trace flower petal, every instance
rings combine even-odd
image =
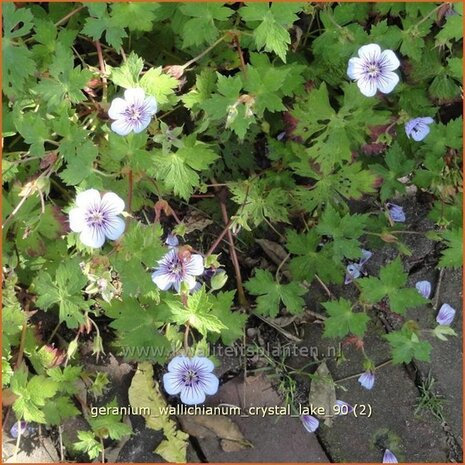
[[[382,93],[386,94],[390,93],[399,82],[399,76],[395,73],[391,71],[387,71],[380,75],[377,79],[377,84],[378,88]]]
[[[167,373],[163,375],[163,386],[166,392],[171,395],[175,395],[180,393],[183,386],[182,381],[182,379],[178,374],[174,373]]]
[[[358,378],[358,382],[365,388],[369,390],[373,388],[375,380],[375,375],[371,372],[368,371],[364,373]]]
[[[388,449],[386,449],[384,453],[383,460],[382,464],[383,463],[398,463],[398,461],[394,454]]]
[[[116,194],[112,192],[108,192],[103,195],[101,203],[102,208],[107,212],[113,215],[117,215],[123,212],[125,207],[125,203],[123,199]]]
[[[319,420],[314,417],[315,416],[309,415],[303,415],[300,417],[304,427],[308,432],[313,433],[318,429],[319,425]]]
[[[88,209],[97,205],[100,205],[101,199],[100,192],[95,189],[88,189],[88,190],[81,192],[77,194],[75,202],[77,206],[87,210]]]
[[[120,238],[124,232],[125,228],[125,223],[123,219],[117,216],[113,216],[104,227],[104,232],[106,237],[111,240],[116,240]]]
[[[120,118],[124,113],[128,106],[127,102],[123,99],[118,97],[113,100],[110,107],[108,111],[108,115],[110,119],[116,120]]]
[[[199,370],[203,371],[207,373],[212,372],[214,369],[214,365],[212,361],[208,358],[206,357],[202,357],[194,356],[191,360],[192,368],[195,370]]]
[[[111,129],[116,133],[121,136],[125,136],[129,134],[132,130],[133,129],[133,125],[128,122],[123,118],[121,118],[114,121],[111,125]]]
[[[184,386],[181,391],[181,401],[188,405],[195,405],[200,404],[204,402],[206,398],[204,391],[198,386],[194,385],[190,387]]]
[[[219,386],[219,379],[212,373],[206,373],[201,375],[201,386],[204,392],[208,395],[213,395],[217,393]]]
[[[430,297],[431,293],[431,284],[429,281],[423,280],[425,281],[421,281],[417,282],[415,286],[420,295],[421,295],[427,299]]]
[[[171,275],[164,270],[160,269],[159,269],[152,273],[151,278],[152,276],[152,281],[157,285],[159,289],[165,291],[169,289],[173,284],[173,280]]]
[[[124,95],[126,101],[128,105],[133,105],[142,106],[144,102],[145,98],[145,93],[143,89],[141,88],[130,88],[125,90]]]
[[[363,46],[358,50],[358,54],[361,59],[365,62],[369,63],[376,62],[379,60],[381,53],[381,49],[379,45],[377,44],[369,44],[364,46]]]
[[[77,207],[72,209],[71,209],[69,213],[69,221],[70,229],[75,232],[80,232],[85,228],[87,224],[85,218],[85,210],[82,208]]]
[[[436,318],[437,323],[441,325],[450,325],[453,321],[455,317],[456,311],[450,305],[445,303],[441,307]]]
[[[186,263],[185,267],[186,273],[190,275],[197,276],[202,275],[204,271],[204,260],[202,256],[198,254],[195,254],[191,255],[190,260]]]
[[[357,80],[357,84],[362,94],[368,97],[372,97],[376,94],[377,88],[377,82],[374,78],[370,78],[366,75],[362,75],[362,77],[361,78]]]
[[[168,371],[173,372],[180,371],[182,372],[190,369],[191,365],[190,358],[186,356],[176,356],[169,362],[168,367]]]
[[[135,133],[139,133],[146,129],[149,124],[150,124],[151,118],[149,115],[145,115],[141,117],[139,121],[135,122],[134,121],[133,130]]]
[[[411,138],[416,141],[418,142],[423,140],[430,132],[430,127],[422,122],[418,122],[412,129],[410,133]]]
[[[82,231],[80,235],[80,241],[86,246],[94,248],[98,248],[102,247],[105,241],[105,236],[103,232],[103,228],[95,227],[91,227],[87,225]]]
[[[348,75],[350,79],[358,80],[359,79],[363,76],[363,63],[361,59],[357,57],[355,57],[350,59],[348,63],[347,74]]]
[[[393,71],[397,69],[400,65],[400,61],[392,50],[385,50],[381,53],[380,60],[380,64],[384,70],[389,71]]]
[[[153,116],[157,111],[158,110],[156,98],[152,96],[147,96],[149,97],[146,97],[144,102],[143,109],[148,115]]]

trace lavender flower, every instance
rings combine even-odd
[[[174,248],[178,246],[179,245],[179,241],[175,234],[169,233],[166,238],[165,243],[169,248]]]
[[[303,415],[300,417],[304,427],[308,432],[313,433],[318,429],[319,425],[319,420],[314,417],[315,416],[309,415]]]
[[[10,436],[15,439],[18,438],[18,434],[24,435],[28,430],[28,423],[25,421],[16,421],[13,425],[10,430]]]
[[[106,238],[112,240],[117,240],[123,233],[125,229],[125,221],[118,215],[123,212],[125,205],[123,200],[117,195],[111,192],[105,193],[102,198],[100,194],[96,189],[89,189],[78,194],[76,198],[76,207],[69,212],[69,222],[71,230],[80,234],[80,241],[85,245],[94,248],[100,248],[104,243]]]
[[[118,134],[122,136],[126,136],[132,131],[135,133],[140,133],[148,126],[152,117],[157,111],[157,102],[153,96],[146,97],[143,89],[140,88],[126,89],[124,93],[124,98],[115,98],[112,102],[108,114],[111,119],[115,120],[111,125],[111,129]]]
[[[370,371],[367,371],[361,375],[358,379],[358,382],[365,388],[369,390],[373,388],[375,381],[375,377],[374,373]]]
[[[358,263],[351,262],[347,265],[346,270],[347,272],[345,278],[344,284],[349,284],[355,279],[359,278],[362,274],[363,270],[363,265],[372,257],[372,252],[368,251],[369,250],[362,249],[362,257]]]
[[[431,284],[429,281],[423,280],[425,281],[420,281],[415,284],[415,286],[420,295],[427,299],[430,297],[431,293]]]
[[[398,463],[398,461],[394,454],[388,449],[386,449],[384,453],[383,460],[382,464],[383,463]]]
[[[436,318],[437,323],[441,325],[449,325],[453,322],[456,312],[449,304],[443,304],[440,309]]]
[[[400,66],[400,62],[392,50],[387,50],[381,51],[380,45],[374,44],[370,44],[361,47],[358,51],[359,57],[350,58],[348,65],[347,73],[350,79],[356,80],[359,88],[363,95],[370,97],[374,96],[378,90],[386,94],[390,93],[399,82],[399,78],[397,74],[393,72]]]
[[[195,276],[203,275],[204,269],[203,258],[200,254],[180,253],[179,248],[172,248],[162,259],[158,261],[158,268],[152,274],[152,281],[162,290],[168,290],[173,286],[178,293],[181,287],[181,283],[184,282],[188,285],[189,290],[194,290],[196,286]]]
[[[168,366],[168,373],[164,374],[163,379],[163,384],[165,389],[168,394],[173,395],[180,394],[181,401],[188,405],[200,404],[204,402],[207,394],[212,395],[217,392],[219,385],[219,380],[212,372],[214,368],[213,364],[207,357],[195,357],[191,358],[184,356],[177,356],[171,360]]]
[[[421,141],[428,135],[430,131],[430,127],[428,125],[433,123],[435,121],[430,117],[419,117],[408,121],[405,125],[405,130],[408,138],[411,138],[416,141]]]
[[[390,219],[394,222],[405,222],[406,220],[406,216],[402,207],[398,205],[391,203],[387,203],[386,205]]]
[[[353,411],[353,407],[349,404],[344,401],[340,400],[336,400],[336,404],[339,408],[340,409],[340,413],[337,415],[346,415],[352,412]]]

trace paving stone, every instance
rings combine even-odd
[[[4,463],[55,463],[59,462],[59,459],[57,451],[51,439],[47,437],[38,438],[37,435],[29,437],[25,437],[21,439],[19,453],[14,457],[13,457],[16,445],[16,439],[8,439],[5,435],[3,438],[3,450],[2,454],[4,459]]]
[[[375,386],[371,391],[364,389],[355,378],[340,382],[336,392],[337,398],[353,405],[364,405],[372,411],[371,417],[349,415],[335,418],[331,429],[323,424],[317,432],[332,460],[336,462],[381,462],[384,449],[389,448],[394,451],[400,462],[446,462],[449,452],[445,434],[437,420],[429,415],[415,416],[415,405],[418,398],[418,390],[402,366],[394,366],[389,364],[377,370]],[[334,380],[339,380],[362,371],[363,355],[351,345],[342,349],[347,361],[338,366],[334,359],[328,359],[327,364]],[[369,328],[368,335],[365,339],[365,350],[377,365],[387,360],[390,356],[387,344],[381,337],[385,332],[381,324],[372,323]],[[321,328],[316,325],[308,325],[305,329],[304,345],[317,349],[320,354],[326,354],[332,342],[321,338]],[[308,358],[296,357],[287,362],[293,366],[301,367],[309,363]],[[309,384],[306,377],[301,379],[303,384]]]
[[[435,387],[437,392],[444,396],[444,417],[458,442],[462,444],[463,431],[462,404],[463,377],[462,364],[463,355],[462,346],[463,335],[462,326],[462,307],[463,283],[462,270],[445,270],[439,294],[438,309],[444,303],[448,303],[457,311],[455,319],[451,326],[457,332],[457,337],[449,337],[447,341],[441,341],[434,337],[426,337],[432,345],[431,363],[415,362],[425,378],[429,373],[436,380]],[[424,328],[433,328],[437,325],[435,318],[438,310],[433,310],[431,306],[424,306],[409,313]],[[438,272],[423,270],[411,276],[411,285],[420,280],[429,280],[432,284],[433,293],[437,285],[437,278]]]
[[[253,444],[253,448],[248,448],[233,452],[226,452],[222,450],[217,438],[197,439],[208,462],[305,462],[328,463],[329,461],[315,435],[305,431],[299,418],[288,416],[254,416],[242,417],[238,415],[230,417],[238,426],[245,438]],[[248,377],[246,383],[239,377],[233,379],[222,386],[217,394],[209,399],[208,405],[213,406],[221,404],[239,405],[243,410],[252,406],[283,406],[282,400],[263,376],[258,377]]]

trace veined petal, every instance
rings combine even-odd
[[[213,395],[217,393],[219,386],[219,379],[212,373],[206,373],[201,375],[201,382],[203,391],[208,395]]]
[[[106,237],[111,240],[115,240],[119,239],[124,232],[125,228],[125,223],[123,219],[117,216],[113,216],[104,227],[104,232]]]
[[[368,97],[372,97],[376,94],[377,88],[377,81],[365,75],[364,75],[359,79],[357,80],[357,84],[362,94]]]
[[[358,378],[358,382],[365,388],[369,390],[373,388],[375,380],[375,376],[373,373],[369,372],[365,372]]]
[[[101,203],[103,209],[107,212],[113,215],[117,215],[123,212],[125,207],[125,204],[122,198],[121,198],[116,194],[112,192],[108,192],[103,195]]]
[[[144,102],[145,98],[145,93],[143,89],[141,88],[131,88],[125,90],[124,95],[126,101],[128,105],[133,105],[142,106]]]
[[[421,295],[427,299],[430,297],[431,293],[431,284],[429,281],[423,280],[425,281],[421,281],[417,282],[415,286],[420,295]]]
[[[120,118],[123,113],[124,115],[124,113],[128,106],[127,102],[124,99],[117,97],[112,102],[110,107],[108,111],[108,115],[111,119],[115,120]]]
[[[361,59],[357,57],[355,57],[350,59],[348,63],[347,74],[348,75],[350,79],[358,80],[359,79],[363,76],[363,63]]]
[[[381,54],[380,59],[380,63],[385,71],[393,71],[397,69],[400,65],[400,62],[395,54],[392,50],[384,50]]]
[[[388,449],[386,449],[384,453],[383,460],[382,464],[383,463],[398,463],[398,461],[394,454]]]
[[[204,391],[198,386],[194,385],[190,387],[184,386],[181,391],[181,401],[188,405],[195,405],[200,404],[204,402],[206,398]]]
[[[423,140],[429,133],[430,131],[430,127],[424,123],[419,121],[411,131],[410,134],[412,139],[418,142]]]
[[[149,96],[145,98],[144,105],[144,111],[145,111],[151,116],[153,116],[158,110],[156,98],[152,96]]]
[[[455,317],[456,311],[448,304],[446,303],[442,305],[436,318],[437,323],[441,325],[450,325],[453,321]]]
[[[174,373],[167,373],[163,375],[163,386],[166,392],[171,395],[175,395],[180,393],[183,386],[182,381],[182,379],[178,374]]]
[[[102,247],[105,241],[105,236],[103,232],[103,228],[91,227],[86,225],[86,226],[82,231],[80,235],[80,239],[83,244],[89,247],[98,248]]]
[[[301,420],[306,430],[311,433],[315,432],[318,429],[319,425],[319,420],[314,417],[315,416],[309,415],[303,415],[302,417],[301,415]]]
[[[82,208],[86,210],[90,208],[100,204],[101,198],[99,191],[95,189],[88,189],[88,190],[81,192],[77,194],[75,202],[77,206]]]
[[[85,210],[82,208],[77,207],[72,209],[71,209],[69,213],[69,221],[70,229],[75,232],[81,232],[87,224],[85,218]]]
[[[185,371],[190,369],[191,367],[191,363],[189,357],[185,356],[176,356],[169,362],[168,367],[168,371],[172,372],[179,371]]]
[[[377,62],[379,60],[381,53],[381,49],[379,45],[377,44],[370,44],[363,46],[358,50],[358,54],[361,59],[365,62],[369,63],[373,62]]]
[[[189,262],[186,263],[185,267],[186,273],[190,275],[197,276],[202,275],[204,271],[204,260],[202,256],[198,254],[193,254],[190,258]]]
[[[111,129],[116,133],[121,136],[125,136],[129,134],[132,130],[134,126],[127,122],[124,118],[120,118],[115,121],[111,124]]]
[[[139,133],[146,129],[149,124],[150,124],[151,118],[147,113],[145,116],[141,117],[141,119],[137,122],[134,123],[133,128],[134,133]]]
[[[399,82],[399,76],[395,73],[391,71],[386,71],[377,78],[377,84],[378,88],[382,93],[386,94],[390,93]]]
[[[158,288],[164,291],[168,290],[173,284],[173,280],[169,273],[167,273],[163,270],[156,270],[156,271],[152,273],[151,278],[152,276],[152,280],[158,287]]]
[[[214,365],[212,361],[206,357],[202,357],[194,356],[191,360],[191,362],[193,369],[197,370],[201,370],[207,373],[212,372],[214,369]]]

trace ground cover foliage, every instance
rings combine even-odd
[[[432,327],[421,327],[408,317],[410,309],[427,304],[431,310],[434,291],[425,284],[409,288],[401,258],[412,254],[403,240],[408,234],[423,234],[443,245],[438,269],[462,267],[462,5],[457,3],[191,3],[76,3],[3,3],[3,333],[2,378],[10,412],[24,429],[31,423],[57,427],[67,418],[89,412],[76,401],[79,380],[86,380],[96,396],[105,389],[105,376],[88,374],[80,353],[83,342],[90,343],[96,359],[109,350],[152,371],[149,361],[163,374],[175,356],[207,356],[212,345],[242,342],[246,325],[253,325],[254,314],[266,319],[306,313],[305,296],[313,282],[328,290],[324,337],[350,341],[363,350],[363,338],[379,304],[403,318],[403,327],[386,335],[393,363],[430,360],[431,345],[424,336],[453,337],[454,308],[442,307]],[[119,414],[90,420],[91,430],[81,433],[75,447],[94,459],[104,452],[103,439],[119,439],[132,431]],[[433,229],[421,233],[409,231],[401,202],[413,189],[428,198]],[[244,268],[242,260],[260,238],[278,242],[286,250],[275,270]],[[160,454],[181,462],[187,438],[166,419],[157,424],[167,438]],[[397,246],[399,256],[373,276],[364,275],[364,263],[386,243]],[[364,352],[364,386],[371,389],[377,372],[369,354]],[[344,284],[358,288],[354,301],[334,296],[330,287]],[[364,210],[353,209],[357,201],[364,201]]]

